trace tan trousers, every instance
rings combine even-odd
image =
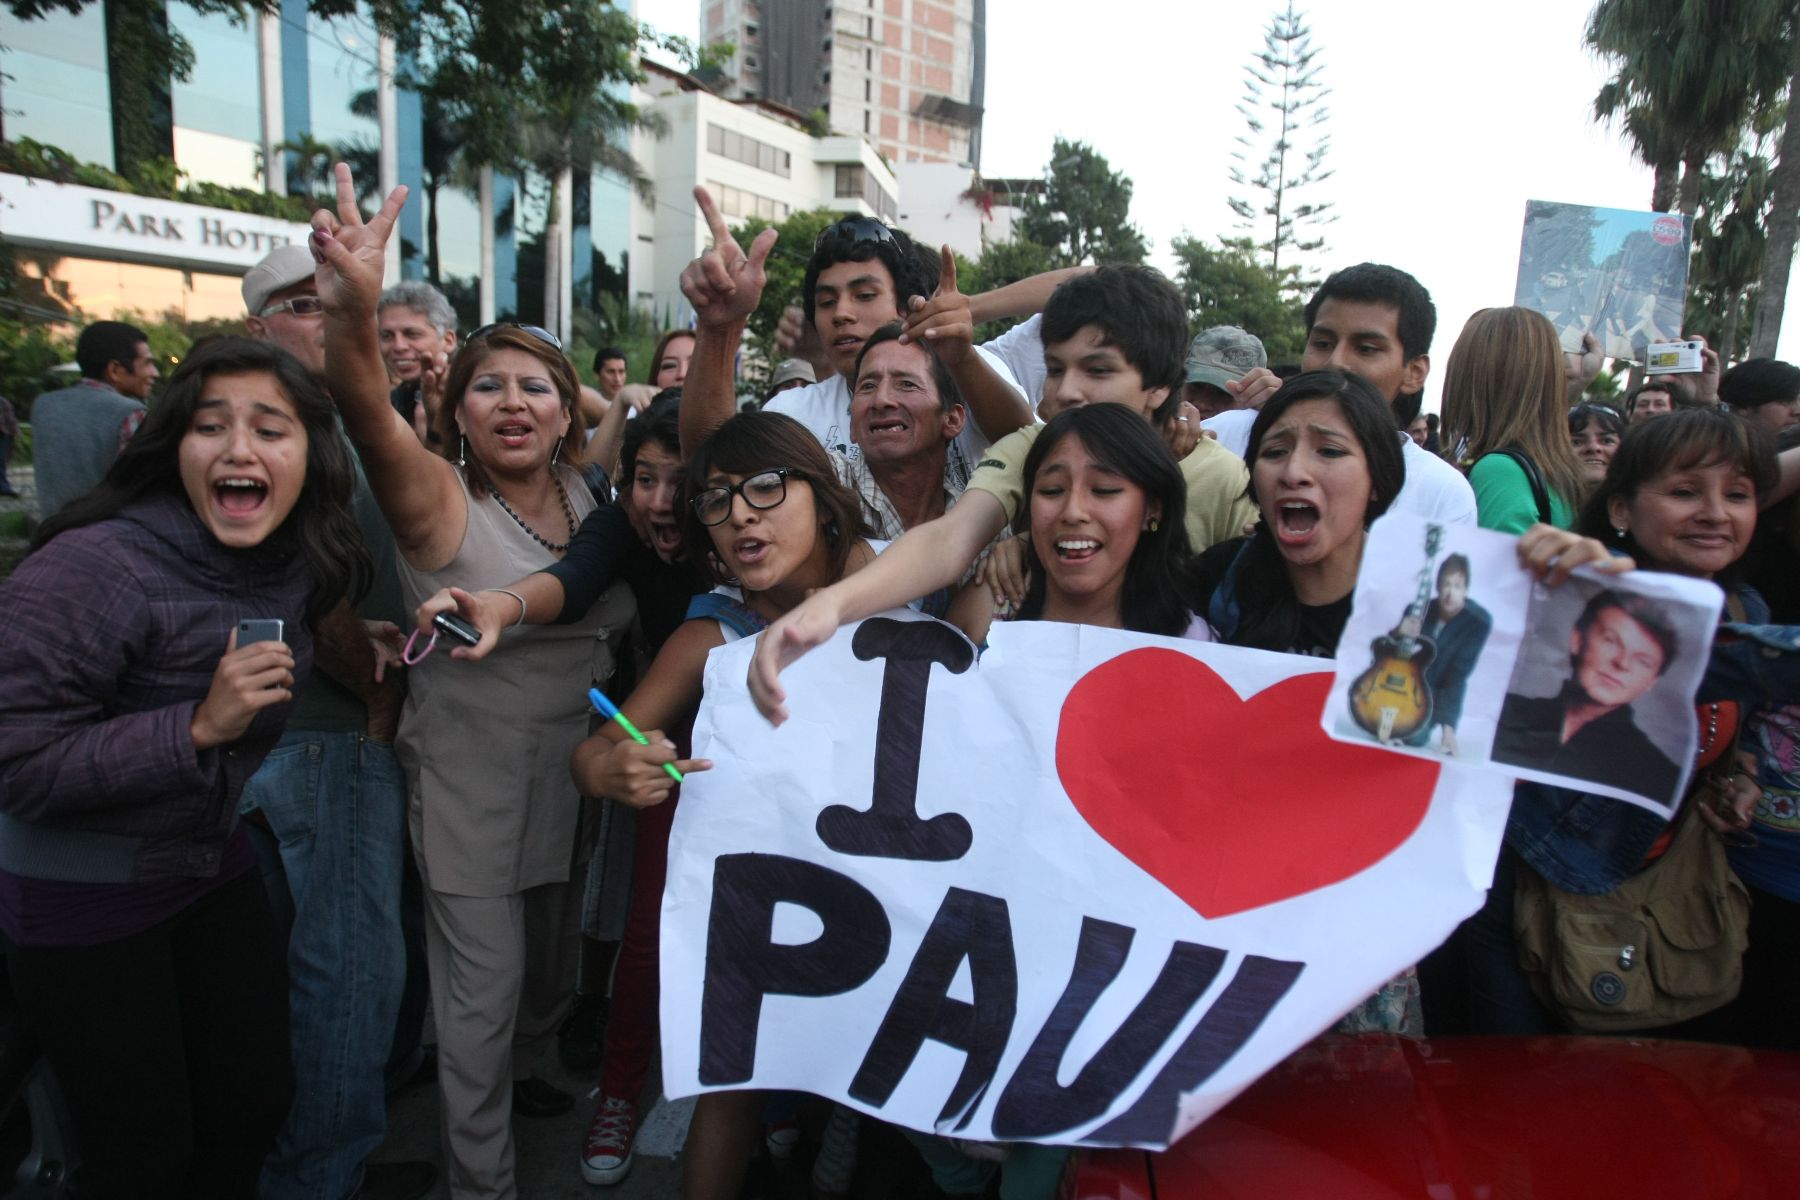
[[[583,872],[575,871],[572,882],[548,884],[500,897],[467,897],[425,889],[426,947],[437,1045],[442,1140],[451,1197],[516,1200],[511,1122],[512,1082],[529,1077],[543,1059],[569,1009],[577,980]]]

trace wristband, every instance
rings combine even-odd
[[[510,628],[518,628],[524,624],[527,611],[527,604],[524,598],[516,592],[503,588],[488,588],[481,591],[508,595],[519,603],[521,611],[518,618]]]

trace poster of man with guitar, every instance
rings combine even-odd
[[[1455,552],[1446,557],[1436,571],[1437,597],[1431,595],[1433,562],[1442,548],[1443,526],[1429,523],[1425,531],[1425,560],[1419,572],[1417,595],[1392,630],[1372,643],[1373,663],[1351,685],[1349,711],[1358,727],[1382,743],[1427,748],[1439,733],[1436,748],[1449,757],[1457,754],[1456,727],[1460,720],[1467,681],[1486,643],[1493,622],[1486,610],[1469,598],[1472,569],[1467,555]]]
[[[1420,633],[1434,642],[1437,652],[1427,667],[1425,679],[1435,702],[1431,721],[1406,740],[1414,747],[1430,746],[1434,729],[1439,735],[1436,746],[1447,757],[1458,754],[1456,729],[1460,722],[1466,688],[1493,626],[1488,611],[1470,598],[1472,572],[1469,557],[1459,552],[1446,556],[1436,571],[1437,594],[1425,612]]]

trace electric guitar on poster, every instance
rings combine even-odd
[[[1427,526],[1425,545],[1426,560],[1420,571],[1417,597],[1392,632],[1372,642],[1373,664],[1355,680],[1350,689],[1349,710],[1357,725],[1382,742],[1406,740],[1428,726],[1435,708],[1432,693],[1424,670],[1436,654],[1436,643],[1421,631],[1430,600],[1433,563],[1441,545],[1442,527],[1435,524]]]

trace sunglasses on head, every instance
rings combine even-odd
[[[828,240],[842,240],[853,246],[865,243],[890,244],[897,242],[894,231],[882,222],[873,217],[845,217],[823,230],[816,241],[815,249],[825,245]]]
[[[483,337],[498,329],[506,328],[517,329],[547,344],[559,352],[563,349],[561,340],[554,334],[541,326],[511,322],[495,322],[481,327],[469,334],[465,341],[472,341]]]

